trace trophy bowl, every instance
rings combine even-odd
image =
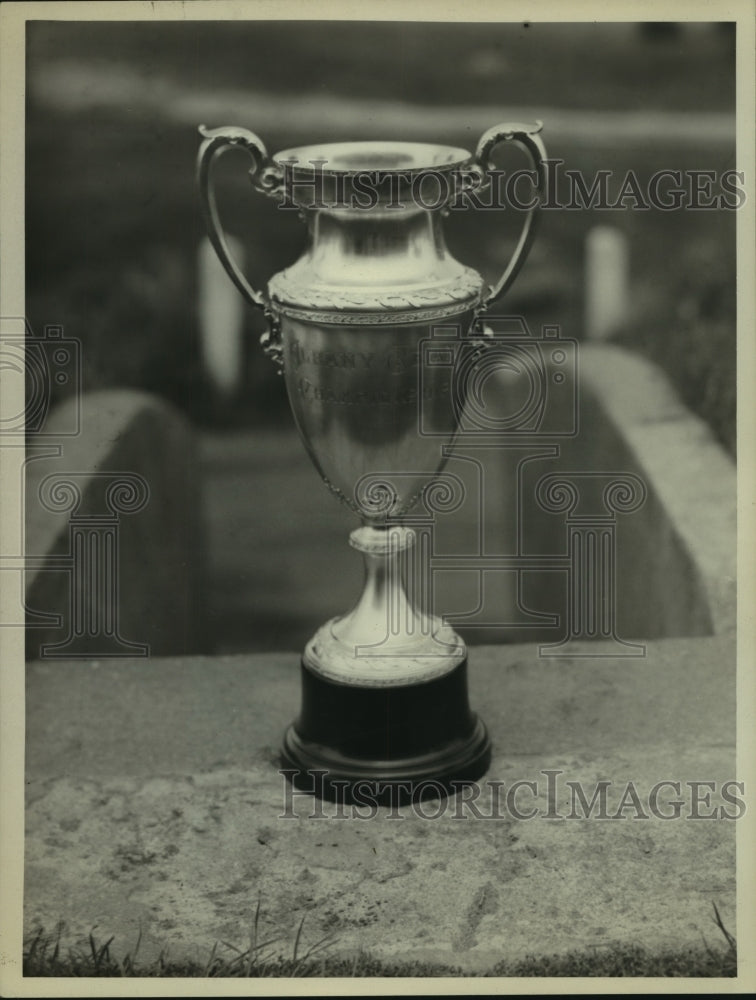
[[[249,303],[264,312],[268,325],[261,344],[284,376],[289,402],[301,439],[325,485],[362,522],[349,537],[365,561],[365,588],[351,611],[324,624],[306,646],[301,663],[301,713],[284,735],[282,757],[291,781],[321,797],[351,801],[397,801],[446,793],[482,776],[490,765],[490,742],[483,722],[469,709],[466,646],[448,624],[408,599],[402,573],[416,539],[411,513],[437,482],[456,434],[465,394],[452,380],[455,344],[473,338],[485,351],[484,311],[511,286],[529,251],[546,180],[539,124],[505,123],[486,131],[473,154],[457,147],[407,142],[353,142],[315,145],[285,150],[271,157],[257,135],[239,127],[200,128],[203,139],[198,158],[198,182],[208,235],[228,275]],[[253,161],[249,175],[255,189],[276,200],[282,209],[296,209],[307,226],[307,246],[296,263],[271,278],[265,291],[255,291],[232,258],[217,214],[211,170],[217,155],[236,146],[245,150]],[[534,194],[513,255],[497,284],[488,289],[477,272],[454,259],[443,241],[443,219],[454,200],[469,197],[490,182],[492,149],[501,142],[513,142],[531,157]]]

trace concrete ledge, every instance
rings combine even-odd
[[[659,612],[665,624],[664,635],[729,632],[736,627],[736,553],[737,489],[735,464],[705,424],[684,406],[664,375],[654,363],[612,345],[581,345],[580,360],[582,383],[605,418],[597,422],[595,435],[585,424],[585,445],[596,449],[600,461],[628,462],[630,471],[636,471],[645,481],[651,493],[644,509],[626,520],[627,539],[622,548],[626,580],[634,577],[645,592],[652,591],[662,602]]]
[[[718,942],[711,902],[734,930],[735,821],[643,818],[626,802],[625,819],[547,819],[570,812],[568,780],[582,782],[589,797],[600,780],[609,781],[609,813],[614,815],[631,781],[646,812],[650,790],[662,780],[681,782],[681,795],[669,789],[659,797],[661,811],[675,813],[669,799],[683,799],[683,817],[720,810],[722,784],[735,778],[734,641],[727,636],[649,643],[646,659],[627,661],[580,657],[558,662],[540,659],[533,646],[478,647],[470,652],[471,698],[491,730],[495,755],[487,780],[504,783],[504,792],[517,781],[535,781],[535,792],[522,785],[515,804],[535,817],[476,818],[458,797],[433,821],[403,807],[400,819],[384,807],[369,820],[319,811],[311,796],[297,796],[288,811],[276,756],[283,728],[298,710],[299,691],[297,654],[141,661],[31,664],[27,684],[27,819],[25,909],[27,931],[65,921],[67,943],[85,942],[95,924],[98,940],[114,936],[113,955],[132,950],[141,927],[144,962],[168,945],[171,956],[205,960],[217,940],[245,949],[258,898],[262,904],[261,934],[281,939],[272,949],[289,956],[297,927],[305,916],[303,948],[332,932],[331,955],[348,956],[359,950],[392,959],[437,961],[483,972],[499,960],[633,942],[651,949]],[[695,806],[689,782],[714,781],[716,792]],[[482,783],[479,809],[491,814],[490,787]],[[560,772],[551,808],[547,771]]]
[[[499,434],[486,439],[484,447],[460,433],[446,469],[465,483],[465,502],[457,511],[436,517],[436,545],[441,552],[475,552],[479,533],[485,553],[554,556],[552,567],[527,569],[517,581],[514,572],[489,572],[477,591],[471,574],[451,568],[439,586],[437,611],[458,613],[480,601],[479,626],[465,630],[466,619],[451,617],[468,642],[557,641],[565,634],[568,611],[567,572],[555,572],[559,558],[568,556],[568,513],[551,511],[537,500],[539,485],[547,476],[574,483],[581,517],[598,526],[615,521],[615,603],[617,636],[630,641],[732,632],[736,624],[736,466],[703,422],[683,405],[669,381],[655,364],[615,346],[580,343],[576,359],[576,392],[547,397],[547,428],[529,436]],[[646,493],[639,509],[612,514],[601,496],[606,485],[629,476],[643,483]],[[496,390],[486,398],[494,417],[507,418],[523,398],[522,380],[503,369]],[[557,627],[538,620],[545,612],[559,616]],[[510,625],[482,625],[497,620]]]
[[[44,644],[60,643],[69,635],[68,655],[107,655],[108,644],[86,624],[102,615],[107,601],[116,607],[118,632],[123,641],[144,644],[153,655],[199,651],[204,648],[200,597],[204,567],[198,476],[193,435],[185,419],[168,404],[147,394],[130,390],[110,390],[87,394],[66,402],[50,415],[43,434],[27,447],[25,494],[25,556],[30,560],[26,575],[26,603],[29,610],[62,616],[59,628],[50,623],[28,630],[28,654],[35,658]],[[108,519],[117,538],[118,566],[115,583],[108,581],[101,549],[95,576],[89,577],[83,552],[74,566],[70,531],[75,524],[95,534],[108,526]],[[124,494],[125,505],[110,507],[106,494],[109,485],[118,484],[120,478],[137,488],[143,483],[145,496],[129,506],[129,487]],[[79,434],[66,436],[65,431],[76,426],[76,407],[81,406]],[[64,503],[77,492],[81,495],[78,505]],[[60,493],[51,493],[53,483],[60,484]],[[72,602],[78,602],[79,624]]]

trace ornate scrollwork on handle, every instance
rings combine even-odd
[[[255,189],[266,195],[280,200],[283,193],[284,170],[270,158],[263,142],[252,132],[234,125],[209,130],[203,125],[198,128],[204,140],[198,155],[197,175],[204,217],[208,235],[222,265],[237,288],[249,303],[262,311],[268,322],[268,330],[260,337],[263,350],[275,363],[280,374],[283,367],[283,352],[281,348],[278,318],[271,308],[266,291],[258,291],[251,286],[231,255],[219,217],[211,177],[211,168],[218,155],[231,148],[243,148],[254,162],[249,175]]]
[[[538,213],[546,187],[546,172],[544,164],[547,154],[539,134],[543,128],[542,121],[533,123],[503,123],[490,128],[481,136],[475,151],[474,162],[485,175],[495,168],[491,156],[496,145],[502,142],[511,142],[523,149],[530,159],[535,177],[535,198],[526,215],[514,253],[500,278],[490,289],[478,311],[481,315],[504,294],[513,283],[526,259],[533,241]]]
[[[205,140],[200,152],[200,163],[204,157],[211,159],[226,149],[234,147],[243,148],[251,157],[254,165],[249,171],[250,179],[257,190],[279,201],[283,195],[284,177],[283,169],[269,157],[264,143],[253,133],[246,129],[234,126],[225,126],[210,130],[204,125],[200,125],[198,129]]]
[[[260,337],[259,341],[264,354],[272,361],[276,368],[278,376],[284,373],[284,351],[281,333],[280,317],[273,309],[266,307],[264,312],[267,322],[267,328]]]

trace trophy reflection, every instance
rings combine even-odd
[[[324,624],[306,645],[301,664],[302,698],[300,714],[284,735],[282,756],[296,784],[322,797],[352,799],[367,789],[381,802],[442,793],[480,777],[489,766],[491,750],[485,726],[468,706],[467,657],[464,642],[428,608],[416,608],[406,593],[400,570],[416,534],[404,521],[443,469],[445,448],[456,437],[460,400],[453,400],[449,365],[428,363],[428,348],[444,353],[444,329],[480,339],[480,316],[511,285],[528,253],[545,179],[539,124],[499,124],[482,135],[474,154],[459,148],[407,142],[360,142],[317,145],[286,150],[271,157],[258,137],[242,128],[199,129],[204,138],[198,158],[198,180],[209,237],[231,279],[247,300],[265,313],[268,323],[262,346],[283,373],[291,408],[304,445],[325,484],[361,521],[348,540],[365,560],[365,586],[353,610]],[[307,226],[307,246],[298,262],[271,278],[266,291],[255,291],[231,257],[216,210],[211,172],[217,154],[238,146],[252,158],[252,186],[287,207],[296,206]],[[500,142],[513,142],[530,156],[535,193],[514,254],[497,284],[488,289],[477,272],[455,260],[445,246],[441,222],[452,200],[469,196],[490,182],[491,152]]]

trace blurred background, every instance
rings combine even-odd
[[[311,142],[386,137],[474,147],[482,130],[500,121],[542,119],[548,155],[591,178],[602,169],[622,178],[631,168],[642,182],[658,170],[734,170],[735,32],[728,24],[540,24],[536,23],[239,22],[29,22],[27,39],[26,230],[27,315],[35,331],[54,323],[82,342],[83,388],[133,387],[158,394],[180,409],[199,430],[208,554],[207,587],[208,648],[223,652],[268,648],[299,649],[322,620],[349,607],[358,592],[362,569],[345,542],[353,520],[326,494],[295,435],[282,381],[257,346],[262,320],[242,308],[237,376],[221,385],[208,362],[207,330],[202,330],[199,251],[203,233],[194,176],[199,124],[245,126],[260,135],[270,151]],[[735,454],[735,212],[658,210],[544,212],[534,250],[506,302],[506,311],[524,315],[532,331],[548,322],[578,340],[585,335],[585,236],[599,223],[622,231],[629,249],[629,295],[611,339],[656,360],[726,448]],[[218,167],[220,208],[228,230],[240,240],[247,273],[258,287],[300,255],[304,232],[294,213],[282,213],[249,188],[245,158],[229,154]],[[514,248],[519,220],[507,212],[453,212],[445,227],[453,254],[493,282]],[[525,166],[513,154],[502,166]],[[235,342],[231,329],[214,333]]]

